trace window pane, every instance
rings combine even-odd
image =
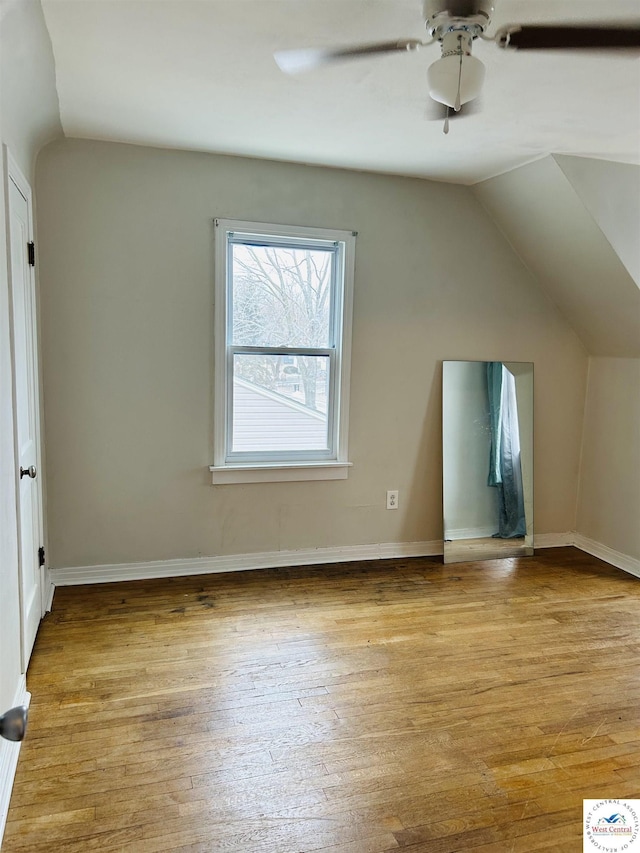
[[[234,354],[233,412],[233,452],[252,452],[318,450],[326,450],[328,446],[328,428],[327,405],[329,384],[329,358],[325,356],[293,356],[246,354]]]
[[[320,249],[292,249],[273,246],[257,246],[232,244],[232,344],[240,346],[330,347],[330,315],[332,260],[334,252]]]

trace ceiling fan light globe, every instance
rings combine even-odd
[[[458,83],[460,79],[460,97],[459,101],[461,105],[474,99],[480,94],[485,76],[485,66],[481,61],[470,55],[462,55],[462,68],[460,72],[460,55],[450,55],[437,60],[428,68],[427,77],[430,96],[435,100],[455,109],[458,92]]]

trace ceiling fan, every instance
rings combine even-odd
[[[493,0],[424,0],[423,13],[430,40],[407,39],[335,48],[306,49],[278,51],[273,55],[281,70],[290,74],[306,71],[341,60],[401,52],[413,52],[437,42],[441,44],[441,57],[428,68],[428,84],[430,98],[446,107],[444,133],[448,132],[449,110],[459,113],[463,105],[472,101],[480,94],[485,74],[485,67],[481,61],[472,55],[473,41],[478,38],[493,42],[502,49],[519,50],[562,49],[619,49],[640,48],[640,23],[623,26],[596,23],[588,25],[576,24],[514,24],[501,27],[491,37],[486,34],[494,7]]]

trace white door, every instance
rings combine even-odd
[[[9,190],[10,262],[12,313],[12,347],[13,351],[16,453],[16,478],[18,502],[18,520],[22,637],[22,668],[25,673],[42,614],[42,571],[40,566],[39,549],[42,544],[42,496],[40,470],[39,411],[36,304],[34,268],[29,265],[28,245],[32,235],[29,187],[10,165],[8,186]]]

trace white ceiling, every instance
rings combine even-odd
[[[398,38],[426,38],[419,0],[41,0],[54,51],[62,123],[66,136],[122,141],[155,146],[234,154],[401,174],[472,184],[553,152],[640,164],[640,58],[633,54],[510,53],[476,40],[473,52],[487,67],[481,112],[452,122],[449,136],[443,135],[441,122],[428,119],[427,66],[440,56],[437,44],[415,53],[356,60],[294,77],[285,76],[273,62],[273,51],[297,47],[346,45]],[[497,0],[491,31],[503,23],[542,21],[639,20],[639,0]]]

